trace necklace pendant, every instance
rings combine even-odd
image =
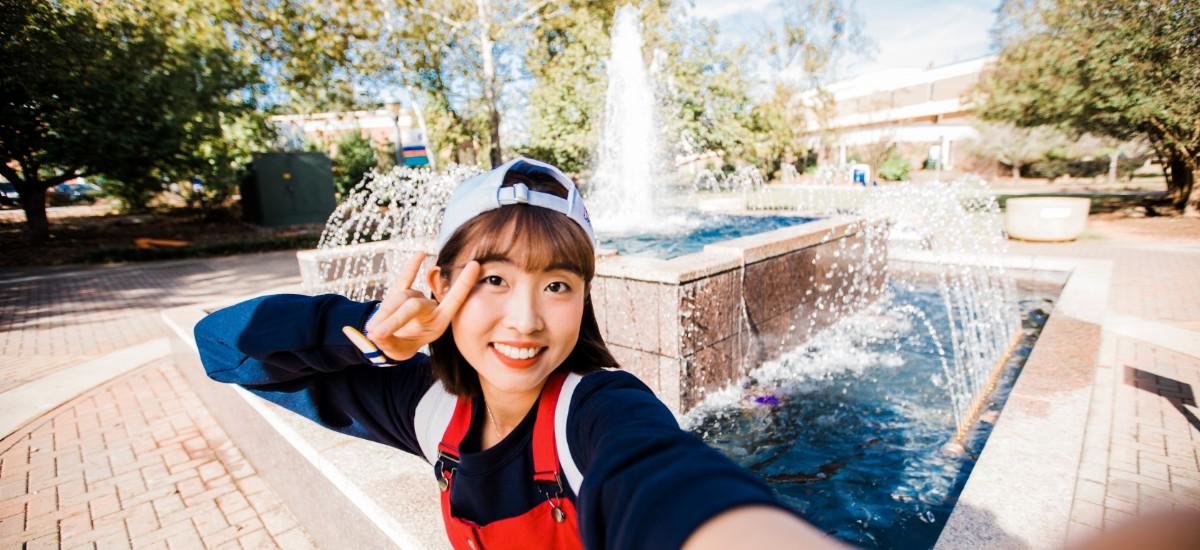
[[[560,507],[554,506],[552,509],[552,516],[556,523],[560,523],[564,522],[566,518],[565,513]]]

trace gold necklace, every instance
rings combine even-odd
[[[503,439],[503,437],[499,428],[496,420],[494,414],[485,400],[485,409],[487,410],[492,426],[497,438],[497,442]]]

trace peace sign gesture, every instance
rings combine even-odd
[[[411,358],[423,346],[434,341],[444,333],[456,313],[468,296],[480,271],[479,262],[471,261],[466,264],[440,303],[428,298],[421,291],[411,289],[425,257],[425,253],[417,253],[404,267],[393,285],[366,326],[367,334],[365,338],[351,327],[344,327],[344,331],[354,344],[378,364],[383,364],[372,357],[372,352],[381,351],[389,358],[399,361]]]

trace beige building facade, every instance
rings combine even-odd
[[[827,160],[846,165],[855,150],[892,143],[916,167],[928,160],[941,160],[942,168],[953,169],[957,160],[963,156],[958,149],[966,142],[979,136],[973,125],[971,94],[982,76],[995,60],[994,56],[980,58],[927,69],[900,68],[883,70],[835,83],[825,89],[833,101],[834,106],[831,118],[823,127],[820,138],[814,138],[813,146],[824,146],[832,157]]]

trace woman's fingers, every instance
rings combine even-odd
[[[436,308],[435,313],[438,326],[443,330],[450,322],[457,311],[463,304],[473,288],[481,270],[480,264],[476,261],[470,261],[465,265],[442,301]]]
[[[414,298],[404,302],[397,310],[374,328],[372,336],[382,339],[390,338],[407,323],[425,312],[432,311],[436,304],[432,301],[424,298]]]
[[[405,265],[396,281],[396,285],[400,288],[405,289],[410,289],[420,270],[424,259],[426,255],[424,252],[417,252]]]
[[[404,266],[386,295],[375,314],[375,317],[386,318],[392,314],[403,303],[413,295],[411,287],[419,272],[425,257],[425,252],[417,252]]]

